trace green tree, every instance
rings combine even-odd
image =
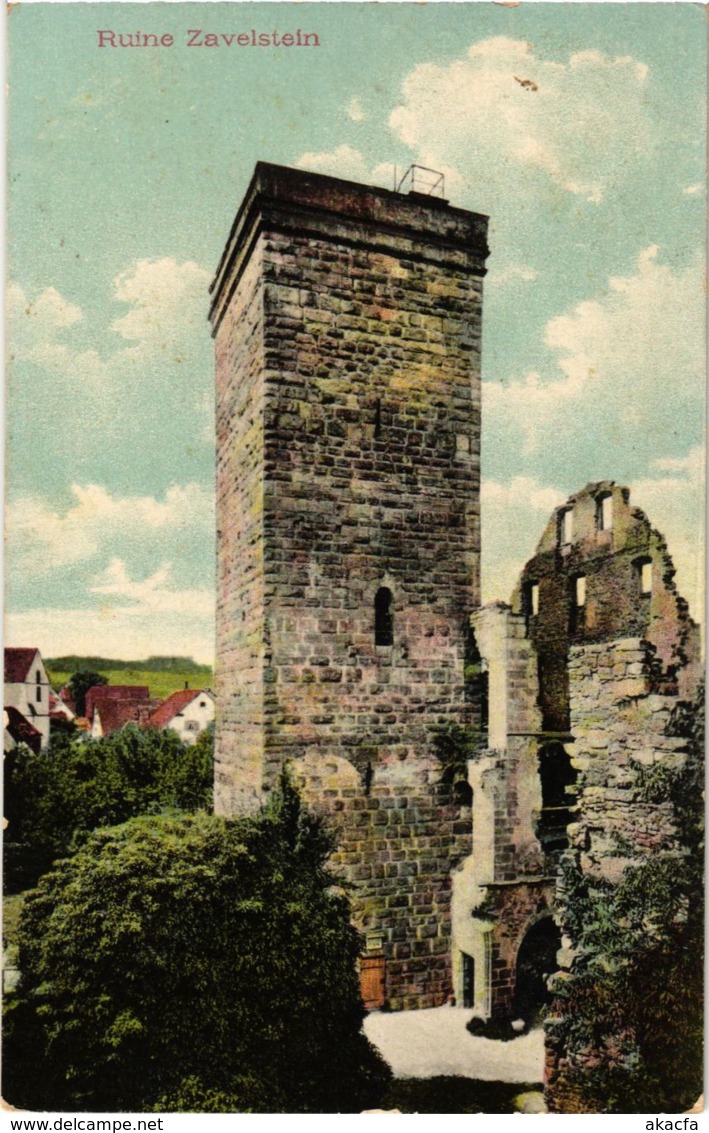
[[[320,825],[302,811],[296,794],[286,784],[272,805],[257,817],[231,821],[205,814],[140,818],[113,829],[97,831],[76,855],[59,863],[26,900],[20,932],[21,987],[6,1011],[4,1094],[15,1105],[36,1109],[128,1111],[146,1109],[263,1112],[356,1112],[377,1104],[389,1073],[361,1032],[363,1013],[356,972],[359,938],[349,923],[349,906],[324,866],[331,846]]]
[[[101,739],[88,741],[60,734],[52,737],[49,750],[36,754],[25,748],[17,751],[5,767],[6,816],[8,820],[7,842],[23,848],[20,857],[15,853],[7,881],[12,886],[16,872],[20,884],[34,883],[56,858],[72,853],[98,827],[114,825],[137,815],[175,808],[191,811],[211,808],[213,769],[213,732],[208,730],[194,745],[186,747],[172,730],[143,729],[130,725]]]
[[[703,872],[704,830],[703,771],[704,698],[702,689],[696,705],[680,705],[674,716],[670,732],[687,738],[686,762],[679,771],[660,764],[646,774],[641,801],[672,804],[680,843],[669,843],[646,861],[627,869],[617,885],[589,878],[570,853],[563,862],[560,916],[576,952],[570,972],[556,981],[555,998],[546,1024],[548,1039],[560,1057],[550,1087],[555,1109],[566,1112],[646,1112],[650,1100],[655,1111],[679,1112],[694,1104],[702,1089],[703,1053],[703,954],[704,932]]]
[[[74,702],[77,715],[83,717],[86,710],[86,694],[92,687],[108,685],[108,679],[99,673],[91,670],[83,669],[73,674],[68,684]]]

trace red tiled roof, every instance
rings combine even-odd
[[[50,716],[55,719],[67,719],[74,716],[75,712],[65,700],[50,691],[49,698],[49,704]]]
[[[26,679],[31,665],[38,652],[37,648],[19,648],[9,647],[4,649],[4,680],[8,683],[23,683]]]
[[[76,711],[75,701],[67,684],[60,691],[58,695],[62,702],[70,708],[72,712]]]
[[[33,726],[16,707],[8,707],[4,709],[7,719],[6,728],[15,743],[24,743],[36,753],[40,751],[42,736],[40,731]]]
[[[147,721],[146,726],[160,728],[164,727],[190,703],[196,698],[203,694],[203,690],[193,689],[184,689],[175,692],[163,702]]]
[[[145,702],[139,699],[133,698],[123,700],[107,699],[94,706],[100,717],[102,732],[104,736],[121,728],[130,722],[137,723],[146,713],[146,707]]]
[[[147,700],[149,696],[149,686],[95,685],[86,692],[85,715],[91,720],[98,703],[113,700]]]

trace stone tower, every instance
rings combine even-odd
[[[226,815],[258,807],[286,761],[299,776],[309,801],[333,819],[339,832],[338,864],[357,884],[358,923],[369,933],[370,951],[387,963],[386,997],[402,1007],[440,1002],[449,989],[447,894],[451,869],[470,848],[469,809],[459,804],[432,751],[434,727],[470,718],[464,678],[469,613],[479,604],[480,336],[487,219],[427,195],[407,195],[278,166],[259,164],[235,220],[212,286],[211,314],[217,363],[217,484],[219,545],[215,807]]]

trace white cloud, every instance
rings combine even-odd
[[[56,510],[38,496],[18,498],[8,504],[6,516],[6,535],[8,547],[8,561],[14,576],[40,574],[99,556],[115,546],[153,540],[159,532],[188,535],[192,538],[206,537],[213,523],[214,505],[213,494],[196,484],[175,485],[168,489],[162,499],[151,496],[117,496],[101,485],[71,485],[74,503],[63,510]]]
[[[354,122],[362,122],[366,116],[364,110],[358,97],[354,96],[350,101],[347,108],[348,117]]]
[[[130,618],[146,615],[184,614],[190,617],[214,617],[215,596],[213,591],[205,587],[179,588],[174,583],[172,562],[163,562],[153,574],[141,580],[132,579],[123,560],[114,557],[105,570],[98,575],[90,587],[90,593],[102,596],[103,608],[112,610],[115,615]]]
[[[297,167],[346,179],[366,182],[370,180],[371,172],[369,165],[361,152],[350,145],[343,144],[330,151],[305,153],[296,162]]]
[[[34,299],[30,298],[18,284],[9,283],[6,294],[7,334],[10,362],[26,361],[59,374],[83,381],[101,379],[107,375],[105,365],[97,351],[76,349],[66,342],[66,333],[85,321],[81,309],[67,300],[53,287],[47,288]]]
[[[6,644],[26,647],[28,642],[38,647],[44,656],[72,654],[90,654],[140,660],[156,654],[190,656],[200,663],[214,663],[213,647],[214,633],[213,616],[208,613],[195,613],[188,606],[173,613],[117,609],[105,605],[95,610],[44,608],[6,615],[5,624]]]
[[[519,476],[506,483],[484,478],[481,487],[482,601],[499,600],[509,601],[523,566],[533,554],[551,513],[566,498],[556,488],[543,484],[531,477]]]
[[[530,43],[501,36],[473,43],[465,56],[447,64],[423,63],[409,73],[402,86],[403,101],[391,114],[389,122],[399,139],[414,150],[422,164],[472,177],[483,194],[478,206],[499,211],[499,196],[517,193],[519,181],[514,172],[538,173],[565,192],[594,203],[601,202],[611,182],[649,151],[651,134],[646,110],[648,67],[629,56],[613,57],[594,51],[578,51],[565,62],[542,58]],[[533,188],[526,182],[525,194]]]
[[[194,361],[204,335],[210,273],[192,261],[180,263],[170,257],[157,260],[139,260],[113,279],[113,301],[128,306],[129,310],[112,322],[111,329],[124,341],[117,349],[102,355],[94,348],[84,349],[82,339],[97,329],[88,327],[82,310],[50,286],[32,300],[16,283],[9,284],[7,291],[8,334],[11,361],[31,362],[54,374],[69,378],[75,389],[85,381],[122,383],[130,375],[137,375],[144,381],[144,367],[157,365],[172,373],[176,364]]]
[[[507,263],[502,263],[498,261],[490,267],[486,279],[486,288],[505,287],[517,284],[534,282],[539,274],[537,270],[525,264]]]
[[[651,464],[652,474],[631,484],[631,503],[644,511],[652,524],[665,538],[676,569],[676,581],[679,591],[689,603],[692,616],[699,621],[703,620],[704,595],[705,591],[704,526],[705,454],[704,446],[695,446],[682,458],[656,458]]]
[[[130,310],[112,323],[112,329],[124,338],[137,344],[142,352],[163,353],[170,360],[181,361],[185,350],[204,329],[210,273],[192,261],[180,263],[170,257],[159,260],[140,260],[113,280],[115,300],[130,306]]]
[[[573,310],[550,320],[545,329],[545,343],[557,356],[557,369],[544,377],[534,371],[503,385],[487,381],[484,388],[487,423],[493,432],[503,435],[511,429],[522,435],[526,454],[535,453],[552,438],[565,438],[569,443],[593,429],[598,447],[612,449],[622,444],[650,452],[667,448],[668,432],[673,427],[683,429],[702,412],[704,381],[704,304],[702,264],[675,271],[659,261],[657,247],[649,247],[639,255],[635,274],[626,278],[610,278],[605,296],[578,304]]]
[[[7,293],[7,306],[9,317],[22,316],[28,324],[38,327],[43,331],[69,327],[82,320],[83,316],[80,308],[66,301],[54,287],[47,288],[33,301],[29,301],[22,289],[17,284],[10,284]]]

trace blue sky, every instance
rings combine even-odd
[[[490,214],[492,251],[484,305],[483,586],[485,599],[509,597],[516,575],[536,544],[551,508],[590,480],[613,478],[630,485],[633,499],[668,538],[682,590],[700,614],[704,407],[705,37],[703,8],[689,4],[296,4],[18,4],[9,16],[8,409],[7,637],[11,644],[36,644],[48,655],[72,650],[135,657],[166,651],[213,657],[213,349],[206,321],[206,288],[257,159],[296,165],[390,187],[394,169],[416,161],[444,171],[450,203]],[[292,32],[298,27],[318,34],[320,48],[186,48],[187,30]],[[172,49],[98,49],[98,29],[172,33]]]

